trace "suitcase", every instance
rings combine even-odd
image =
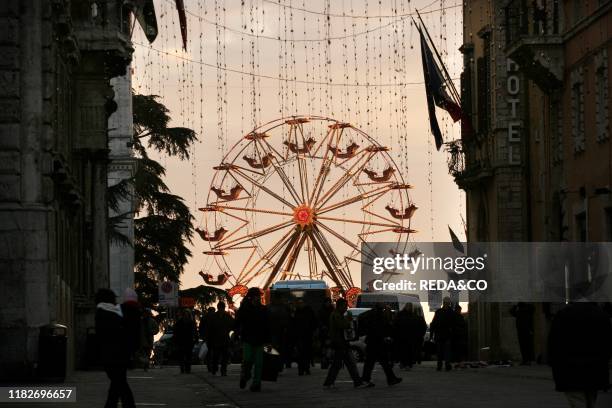
[[[264,381],[277,381],[279,372],[280,372],[282,366],[281,357],[279,353],[274,349],[270,347],[265,347],[263,354],[262,379]]]

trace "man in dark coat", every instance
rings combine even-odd
[[[427,329],[427,325],[423,316],[419,314],[415,313],[412,303],[407,303],[404,307],[397,315],[394,322],[394,344],[398,354],[401,368],[411,368],[415,361],[420,363],[421,359],[420,354],[424,335]]]
[[[520,302],[511,308],[510,312],[513,317],[515,317],[515,322],[522,359],[522,365],[529,365],[534,359],[534,306],[528,303]]]
[[[366,354],[363,369],[362,381],[366,384],[372,386],[371,377],[374,365],[378,361],[384,371],[388,385],[395,385],[403,380],[395,376],[389,360],[389,349],[392,343],[392,319],[390,310],[386,311],[382,304],[376,304],[374,308],[364,313],[359,321],[360,326],[359,330],[365,332]]]
[[[431,338],[435,341],[437,349],[437,370],[441,372],[443,361],[448,372],[452,369],[451,356],[453,334],[456,322],[456,317],[455,313],[451,307],[451,302],[449,297],[444,297],[443,302],[443,306],[435,312],[434,317],[430,326],[430,330]]]
[[[116,408],[120,399],[122,407],[129,408],[135,407],[134,397],[127,381],[127,371],[130,354],[125,327],[125,323],[120,306],[116,305],[116,296],[111,289],[101,289],[96,293],[95,300],[96,304],[95,323],[97,341],[99,346],[101,359],[104,363],[104,368],[110,382],[105,408]]]
[[[312,356],[313,338],[317,325],[316,315],[310,306],[304,303],[301,298],[296,303],[296,307],[291,326],[291,332],[294,336],[294,344],[296,344],[297,350],[298,375],[310,375],[310,364],[312,360]]]
[[[351,327],[352,323],[352,315],[345,316],[348,306],[347,301],[341,297],[336,303],[335,310],[330,314],[329,325],[329,336],[330,346],[333,351],[333,357],[323,386],[329,389],[333,387],[338,374],[343,364],[345,365],[353,381],[355,388],[363,386],[363,382],[360,377],[355,362],[349,349],[349,344],[345,336],[345,331]]]
[[[141,322],[143,314],[142,307],[138,301],[138,297],[133,288],[126,288],[123,294],[123,302],[121,305],[127,339],[127,345],[129,353],[129,368],[133,368],[138,352],[140,352],[142,346],[141,342],[142,338],[141,334],[142,332]]]
[[[249,380],[253,378],[250,388],[251,391],[256,392],[261,391],[261,380],[263,364],[263,346],[269,339],[269,320],[267,308],[261,303],[261,292],[259,288],[254,287],[249,289],[236,314],[235,324],[235,328],[243,343],[243,360],[241,369],[240,384],[241,389],[245,388]]]
[[[570,304],[556,314],[553,320],[548,340],[549,362],[552,369],[556,390],[566,394],[572,406],[595,407],[598,390],[606,390],[610,387],[609,368],[609,362],[612,357],[612,325],[606,313],[594,303],[580,302]]]
[[[201,316],[199,325],[198,330],[199,336],[206,344],[210,351],[210,345],[208,341],[208,334],[209,322],[211,318],[215,313],[215,307],[208,307]],[[212,363],[211,354],[207,353],[205,357],[205,363],[207,367],[207,371],[212,373]]]
[[[227,376],[227,367],[229,355],[229,342],[230,344],[229,334],[234,325],[234,320],[226,311],[226,306],[223,301],[219,301],[217,305],[217,310],[209,319],[208,323],[209,325],[207,341],[211,360],[211,373],[215,376],[220,365],[221,376]]]
[[[182,373],[190,373],[193,348],[198,336],[196,324],[192,316],[191,311],[187,309],[183,309],[178,312],[173,332],[173,339],[177,347],[179,355],[180,371]]]
[[[270,339],[271,345],[280,353],[282,361],[290,365],[292,357],[292,350],[290,337],[290,331],[291,311],[289,306],[276,296],[271,297],[271,303],[267,308],[269,321]]]
[[[319,311],[317,316],[318,320],[318,332],[319,342],[321,349],[321,368],[324,369],[328,368],[330,362],[328,357],[329,345],[329,321],[331,313],[334,311],[334,306],[330,298],[325,298],[322,308]]]

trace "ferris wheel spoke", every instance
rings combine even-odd
[[[225,210],[244,212],[251,212],[268,214],[273,215],[281,215],[286,216],[293,217],[293,213],[265,209],[261,209],[252,207],[242,207],[230,206],[217,204],[213,206],[214,210],[226,213]],[[227,213],[228,216],[233,216],[229,213]]]
[[[297,205],[289,202],[282,197],[275,193],[271,190],[265,186],[244,173],[239,170],[234,169],[235,172],[241,176],[260,189],[264,191],[281,202],[287,206],[291,208],[293,208]]]
[[[323,206],[332,197],[345,185],[362,171],[370,160],[373,154],[369,154],[363,156],[356,161],[342,176],[320,199],[316,201],[316,206]],[[366,160],[362,160],[365,156]]]
[[[307,239],[307,243],[306,241],[307,248],[309,268],[309,277],[310,279],[314,279],[317,275],[317,270],[316,257],[310,236],[306,233]]]
[[[289,257],[286,264],[287,265],[284,269],[281,278],[281,280],[285,280],[288,276],[292,275],[296,265],[301,250],[308,236],[304,233],[301,233],[299,240],[292,251],[290,252]]]
[[[322,214],[336,209],[341,208],[359,201],[365,200],[374,197],[382,196],[388,191],[390,190],[390,187],[384,186],[371,191],[364,193],[362,193],[342,201],[317,210],[317,214]],[[369,204],[376,200],[372,200]]]
[[[224,242],[223,245],[219,245],[215,246],[215,250],[224,250],[235,249],[235,247],[243,244],[249,241],[272,233],[292,225],[294,221],[287,221],[250,233],[245,234],[230,241]]]
[[[265,267],[269,267],[268,263],[272,260],[287,242],[289,238],[293,232],[293,230],[289,230],[268,249],[243,275],[243,279],[248,282],[257,276],[261,274]],[[248,261],[243,268],[243,270],[246,270],[248,263]]]
[[[334,280],[341,288],[344,284],[348,287],[353,286],[351,277],[346,275],[344,270],[339,266],[341,266],[340,262],[328,241],[316,226],[311,229],[311,236],[313,239],[313,243],[319,254],[329,270],[327,271],[333,275]]]
[[[293,249],[295,245],[299,239],[301,235],[300,229],[296,228],[293,233],[290,237],[280,257],[275,264],[265,283],[263,287],[264,290],[268,288],[271,283],[278,273],[280,269],[284,264],[285,260]]]
[[[333,281],[337,286],[342,287],[345,282],[342,282],[339,278],[338,274],[336,273],[336,269],[330,262],[326,254],[314,236],[313,232],[309,230],[308,234],[312,243],[314,248],[325,265],[327,269],[327,274]]]
[[[359,246],[349,240],[345,237],[335,231],[331,228],[323,224],[318,224],[318,227],[319,226],[347,245],[358,252],[367,257],[371,258],[368,254],[363,251]]]
[[[267,140],[259,141],[257,141],[260,145],[262,150],[266,150],[265,146],[267,146],[270,152],[272,152],[272,159],[270,162],[272,166],[289,192],[295,201],[295,205],[288,205],[293,208],[302,201],[300,197],[295,188],[287,176],[283,167],[278,165],[278,160],[276,156],[278,153]]]
[[[384,227],[393,228],[401,227],[401,225],[396,223],[394,224],[381,223],[361,220],[350,219],[334,217],[324,216],[317,216],[317,220],[324,220],[341,222],[359,224],[363,225],[376,226]]]

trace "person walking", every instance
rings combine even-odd
[[[299,299],[296,303],[296,308],[293,317],[291,331],[294,336],[294,343],[296,344],[297,352],[298,375],[310,375],[310,366],[312,359],[313,338],[317,325],[315,313],[309,305],[305,304],[303,300]]]
[[[121,307],[116,304],[116,295],[111,289],[99,289],[95,296],[96,309],[95,316],[95,329],[101,358],[104,363],[104,369],[110,381],[105,408],[117,408],[120,399],[123,408],[135,408],[134,397],[127,381],[127,370],[129,362],[129,353],[125,323]]]
[[[330,346],[333,351],[332,361],[327,374],[324,384],[324,388],[332,388],[343,363],[346,367],[351,377],[356,388],[363,386],[363,382],[360,377],[355,362],[349,349],[349,344],[345,337],[345,330],[349,329],[352,323],[352,315],[345,316],[348,306],[347,301],[342,298],[337,301],[335,310],[330,314],[329,327],[329,334]]]
[[[219,301],[217,305],[217,310],[209,319],[209,330],[207,344],[209,350],[211,365],[211,373],[215,376],[220,366],[220,370],[221,376],[227,376],[227,367],[229,356],[229,346],[230,340],[229,335],[234,325],[234,319],[227,313],[225,302]]]
[[[443,297],[443,306],[435,312],[434,317],[431,323],[430,328],[431,337],[436,344],[437,360],[437,371],[441,371],[444,362],[446,371],[450,371],[452,368],[451,356],[452,352],[452,340],[454,328],[456,321],[455,313],[451,307],[451,302],[449,297]]]
[[[394,343],[400,363],[400,368],[405,368],[410,369],[415,362],[420,362],[421,358],[420,356],[423,339],[427,326],[423,316],[415,313],[412,303],[408,302],[404,307],[397,315],[394,321]]]
[[[173,332],[173,339],[177,348],[179,356],[180,372],[189,374],[191,371],[191,364],[193,347],[197,339],[197,332],[196,325],[190,310],[186,309],[179,309]]]
[[[141,342],[142,338],[141,333],[142,307],[138,301],[138,297],[133,288],[125,288],[123,295],[123,303],[120,305],[125,323],[126,338],[129,355],[129,368],[133,368],[135,360],[136,361],[142,345]]]
[[[242,340],[243,350],[243,359],[239,384],[241,389],[245,388],[249,380],[252,378],[250,389],[253,393],[261,391],[261,380],[263,361],[263,347],[265,342],[269,340],[269,321],[267,308],[261,303],[261,290],[256,287],[252,287],[248,291],[239,308],[236,314],[235,325],[235,330]]]
[[[396,376],[393,371],[389,357],[389,350],[392,344],[392,316],[387,312],[382,304],[378,303],[374,308],[364,313],[360,319],[361,331],[365,332],[366,354],[363,369],[362,379],[363,383],[369,386],[375,386],[371,381],[371,376],[375,363],[379,362],[385,374],[388,386],[391,386],[399,383],[403,380]]]
[[[290,334],[291,314],[290,306],[277,297],[273,296],[271,299],[271,303],[268,307],[268,315],[269,321],[268,325],[270,332],[270,340],[272,347],[280,353],[282,363],[281,368],[288,363],[290,367],[292,354],[291,349],[291,342],[289,338]]]
[[[141,341],[142,351],[144,370],[148,371],[150,364],[150,359],[154,341],[154,337],[159,331],[159,326],[157,322],[153,316],[150,308],[146,308],[144,311],[143,318],[141,324]]]
[[[595,303],[580,302],[571,303],[557,313],[553,320],[549,334],[548,343],[548,356],[553,375],[556,391],[564,392],[571,408],[594,408],[596,403],[598,391],[610,389],[609,362],[612,357],[612,325],[606,313]]]
[[[451,342],[453,360],[456,364],[456,367],[461,365],[467,354],[467,343],[468,339],[467,326],[466,322],[462,314],[462,307],[457,303],[454,308],[455,316],[455,322]]]
[[[207,348],[210,350],[210,345],[208,339],[208,329],[210,324],[210,320],[215,313],[215,307],[208,307],[200,317],[200,322],[198,328],[198,332],[199,336],[206,344]],[[212,373],[212,362],[210,353],[206,353],[204,360],[208,372]]]
[[[530,365],[534,358],[534,306],[528,303],[520,302],[511,308],[510,313],[515,319],[515,324],[518,336],[519,346],[522,358],[521,365]]]
[[[329,321],[331,313],[334,311],[334,307],[330,297],[325,297],[323,304],[317,315],[318,321],[318,338],[320,346],[321,360],[321,369],[327,369],[330,363],[329,354],[330,354],[329,329]]]

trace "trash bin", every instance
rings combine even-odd
[[[63,325],[55,323],[51,323],[40,328],[38,362],[38,377],[42,380],[52,382],[64,382],[66,375],[67,353],[67,327]]]

